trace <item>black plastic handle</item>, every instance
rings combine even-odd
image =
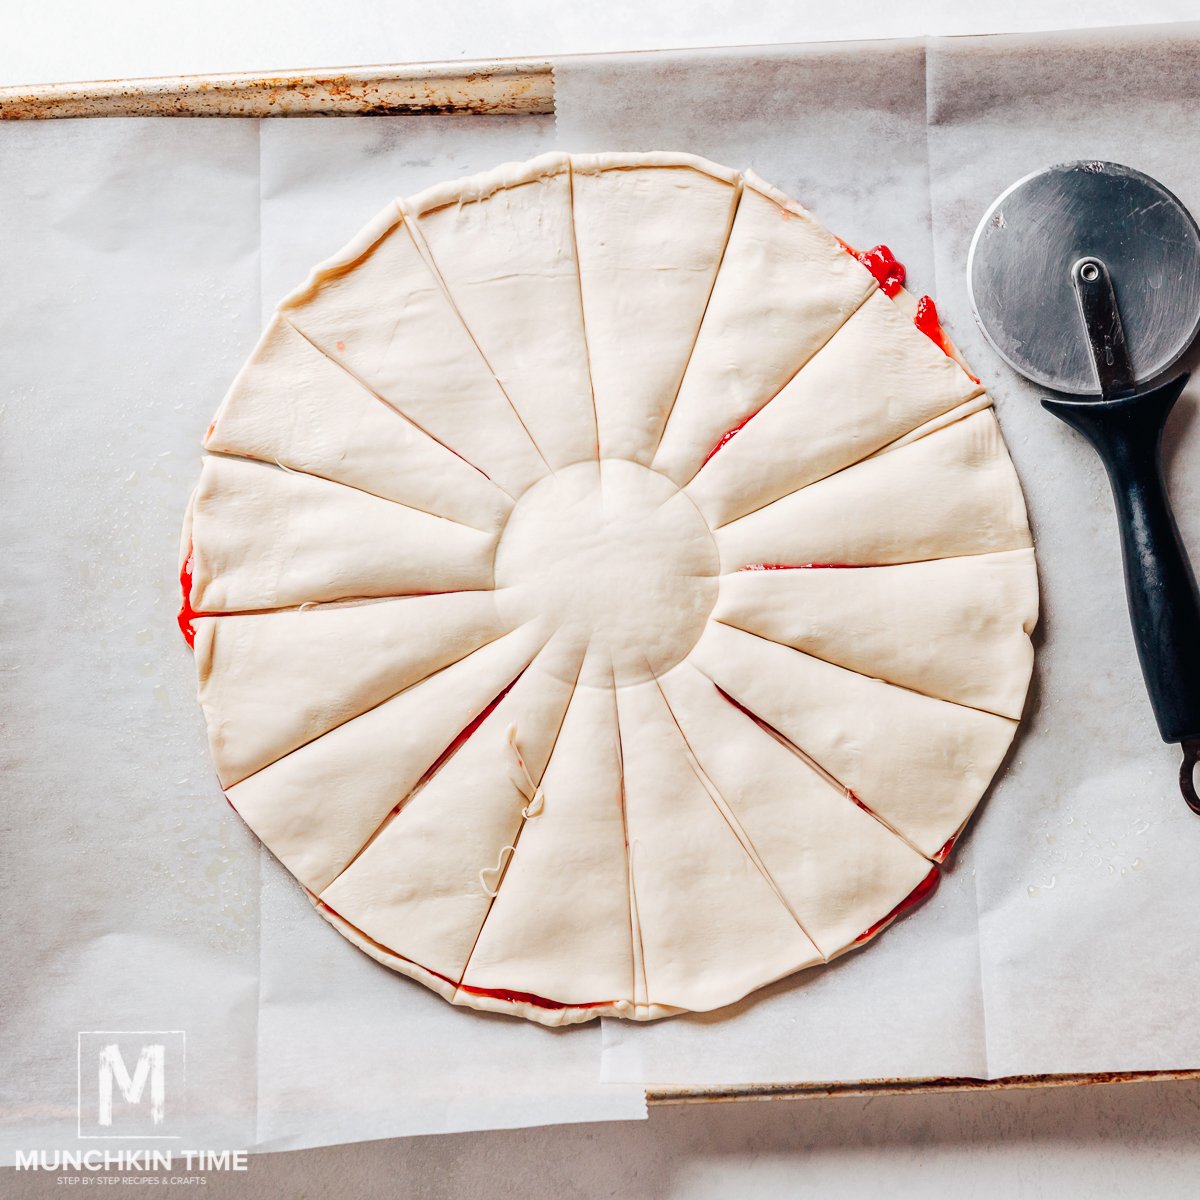
[[[1067,400],[1045,397],[1043,406],[1086,437],[1104,461],[1114,495],[1123,552],[1126,589],[1136,645],[1145,682],[1163,740],[1171,744],[1200,738],[1200,594],[1167,497],[1161,457],[1161,437],[1166,420],[1189,377],[1185,375],[1138,395],[1105,400]]]

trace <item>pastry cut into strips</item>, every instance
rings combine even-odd
[[[213,456],[206,458],[192,506],[192,606],[201,613],[275,609],[332,600],[491,588],[495,535],[310,475],[292,473],[254,461]]]
[[[616,722],[616,700],[611,688],[580,686],[575,690],[546,772],[540,776],[541,806],[525,805],[529,814],[511,841],[515,847],[496,885],[496,893],[462,979],[464,986],[533,994],[567,1005],[605,1002],[632,1006],[635,998],[633,932],[622,797],[621,754]],[[525,736],[518,721],[516,742],[524,754]]]
[[[421,429],[465,459],[514,497],[549,469],[417,245],[397,206],[393,204],[338,255],[318,267],[303,286],[284,300],[279,310],[306,338]]]
[[[757,412],[775,396],[848,319],[878,285],[870,272],[844,251],[838,240],[797,204],[747,172],[737,212],[717,278],[683,381],[653,459],[654,467],[682,486],[693,477],[723,434]]]
[[[1008,749],[1017,726],[1014,720],[933,698],[847,670],[757,636],[712,621],[688,660],[745,709],[782,735],[926,857],[934,859],[971,814]]]
[[[454,982],[459,983],[510,863],[531,801],[529,782],[537,788],[553,752],[573,691],[571,676],[578,673],[579,663],[572,668],[553,642],[541,662],[535,660],[441,769],[411,795],[348,866],[318,890],[322,901],[374,941]],[[513,726],[523,766],[518,762],[510,732]]]
[[[923,882],[930,870],[929,862],[805,761],[722,696],[712,681],[686,662],[660,679],[660,686],[696,764],[750,843],[786,904],[827,960],[856,943],[881,915],[895,909]]]
[[[713,526],[722,526],[806,485],[850,466],[934,418],[952,410],[983,391],[965,371],[913,325],[911,318],[890,298],[877,289],[784,388],[726,442],[715,441],[710,457],[686,489]]]
[[[801,489],[715,531],[724,573],[754,566],[798,566],[816,564],[885,565],[1030,547],[1031,543],[1023,496],[990,408],[931,433],[917,441],[873,457]]]
[[[403,203],[403,208],[475,343],[549,465],[556,469],[597,456],[596,428],[575,252],[569,157],[551,153],[523,164],[509,164],[449,185],[438,185]]]
[[[649,464],[686,369],[723,256],[741,189],[739,173],[706,161],[675,153],[573,155],[572,164],[575,229],[583,305],[602,459],[618,457]]]
[[[902,292],[903,269],[885,247],[853,252],[800,206],[754,176],[676,152],[541,156],[398,199],[281,305],[208,430],[205,464],[181,532],[179,628],[195,653],[213,759],[231,804],[307,891],[322,916],[362,951],[453,1003],[557,1026],[608,1016],[644,1020],[735,1003],[760,986],[858,947],[925,896],[1007,750],[1028,688],[1038,593],[1025,506],[988,397],[938,329],[934,307]]]
[[[509,498],[479,471],[408,421],[315,347],[281,316],[275,316],[229,391],[206,438],[205,447],[211,451],[250,458],[318,476],[430,513],[487,531],[495,531],[512,507]]]
[[[704,1012],[734,1002],[755,988],[822,960],[822,955],[793,915],[693,766],[690,755],[656,681],[652,680],[617,689],[633,894],[647,993],[652,1003]]]
[[[200,693],[218,778],[226,788],[501,636],[512,627],[501,623],[492,591],[478,591],[404,598],[292,611],[196,619],[195,649]]]
[[[1033,650],[1030,638],[1038,613],[1037,580],[1032,548],[898,565],[847,569],[827,567],[739,571],[722,577],[714,619],[851,670],[933,696],[1016,719],[1021,715],[1032,669]]]
[[[456,739],[524,671],[545,639],[543,632],[531,626],[512,632],[310,742],[226,790],[229,801],[282,863],[309,889],[319,894],[353,859],[395,808],[400,806],[441,756],[454,748]]]

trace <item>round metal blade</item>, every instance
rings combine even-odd
[[[968,285],[977,322],[1002,358],[1019,373],[1050,389],[1079,396],[1100,393],[1071,278],[1072,265],[1086,255],[1102,259],[1110,271],[1136,381],[1140,384],[1164,372],[1181,357],[1200,330],[1200,230],[1180,201],[1157,181],[1127,166],[1106,162],[1082,161],[1049,167],[1019,180],[998,198],[982,219],[973,239],[968,260]]]

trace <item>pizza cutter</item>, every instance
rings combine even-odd
[[[1166,420],[1187,380],[1186,373],[1148,387],[1180,359],[1200,331],[1200,228],[1178,199],[1157,181],[1129,167],[1109,162],[1081,161],[1048,167],[1017,181],[992,204],[977,228],[968,258],[968,283],[976,319],[989,342],[1015,371],[1061,396],[1043,397],[1042,405],[1085,437],[1098,453],[1108,473],[1117,512],[1131,622],[1147,691],[1164,741],[1182,745],[1181,792],[1192,811],[1200,813],[1193,771],[1200,758],[1200,595],[1165,489],[1160,440]]]

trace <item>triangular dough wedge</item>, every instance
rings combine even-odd
[[[1021,715],[1032,669],[1033,651],[1030,636],[1038,616],[1038,589],[1032,548],[882,567],[742,571],[723,576],[713,618],[838,665],[945,700],[980,708],[1016,719]]]
[[[724,434],[759,410],[778,393],[877,287],[874,278],[805,210],[748,172],[732,231],[687,371],[652,464],[682,487],[693,477]]]
[[[782,734],[928,858],[934,858],[971,814],[1009,747],[1017,725],[1014,720],[935,699],[845,670],[779,644],[712,622],[688,659],[742,706]]]
[[[495,530],[512,508],[508,497],[476,469],[409,422],[311,344],[283,318],[276,315],[228,392],[204,444],[211,451],[243,456],[324,477],[402,504],[486,530]]]
[[[480,591],[418,597],[296,611],[197,619],[195,645],[200,700],[205,713],[213,758],[222,787],[227,787],[502,635],[509,627],[500,624],[493,593]]]
[[[272,609],[340,599],[491,588],[495,535],[308,475],[291,473],[258,462],[214,456],[205,458],[193,508],[192,606],[198,611],[221,612]]]
[[[549,765],[540,782],[544,798],[540,811],[525,821],[462,981],[467,987],[528,993],[570,1005],[635,999],[627,853],[622,802],[620,756],[614,692],[610,688],[580,687],[575,691]]]
[[[775,397],[710,458],[687,489],[712,525],[722,525],[860,460],[926,422],[958,406],[982,390],[974,380],[914,325],[910,317],[880,290],[874,293]]]
[[[987,409],[901,448],[876,456],[789,495],[716,531],[723,572],[732,572],[751,565],[802,566],[812,564],[882,565],[1024,548],[1032,545],[1020,486],[992,412]]]
[[[664,694],[698,764],[739,825],[800,924],[827,959],[851,945],[877,921],[900,905],[929,875],[930,863],[791,750],[723,698],[712,682],[685,661],[660,680]]]
[[[650,153],[572,156],[575,224],[581,287],[602,457],[649,463],[681,383],[727,241],[740,188],[738,173],[687,155]]]
[[[307,282],[282,302],[279,311],[325,354],[341,365],[420,428],[470,462],[514,497],[547,472],[547,467],[416,244],[396,205],[392,205],[338,255],[317,267]]]
[[[617,689],[636,918],[649,1003],[705,1011],[736,1001],[754,989],[823,959],[741,842],[693,768],[685,745],[655,680]]]
[[[947,427],[976,413],[992,408],[992,401],[986,393],[981,392],[971,398],[932,418],[874,452],[873,457],[889,453],[915,442],[936,431]]]
[[[467,328],[548,463],[556,469],[597,456],[595,421],[574,244],[569,159],[565,154],[551,154],[427,190],[403,204]]]
[[[523,822],[522,811],[529,803],[528,787],[507,734],[515,724],[521,754],[534,783],[540,781],[557,739],[574,685],[561,679],[563,663],[555,663],[557,674],[549,673],[543,659],[536,660],[464,744],[380,831],[364,852],[321,893],[322,901],[373,940],[458,984],[492,903],[492,896]]]
[[[528,665],[544,637],[530,625],[509,634],[307,744],[227,790],[229,801],[279,860],[309,889],[319,894],[356,855],[397,805],[401,804],[454,741]]]

